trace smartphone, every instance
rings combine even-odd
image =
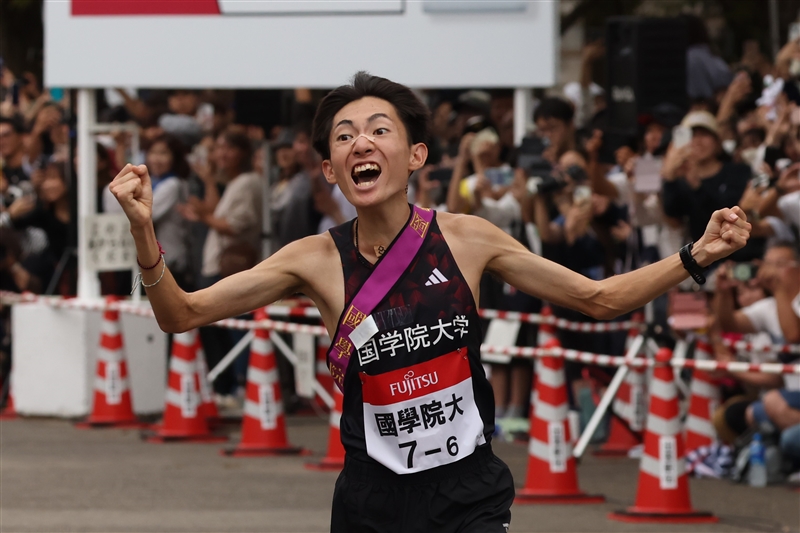
[[[576,205],[587,201],[591,199],[592,191],[590,187],[586,185],[580,185],[575,187],[573,194],[573,201]]]
[[[789,25],[788,32],[788,42],[792,42],[800,38],[800,23],[794,22]]]
[[[662,186],[661,171],[663,162],[661,158],[645,158],[641,157],[636,160],[634,171],[634,191],[640,193],[650,193],[659,192]]]
[[[672,131],[672,143],[675,148],[680,148],[690,143],[692,138],[692,132],[690,128],[683,126],[675,126]]]
[[[731,277],[737,281],[746,282],[752,280],[757,276],[758,266],[749,262],[747,263],[736,263],[731,270]]]
[[[492,168],[486,169],[485,174],[488,180],[495,186],[505,187],[509,186],[513,183],[514,175],[513,169],[504,167],[497,168]]]

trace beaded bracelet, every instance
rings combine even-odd
[[[163,258],[165,253],[159,241],[157,239],[157,243],[159,250],[159,257],[153,265],[149,267],[142,265],[137,256],[136,260],[139,267],[143,270],[150,270],[156,267]]]

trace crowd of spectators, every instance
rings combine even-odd
[[[585,46],[580,79],[558,91],[536,94],[533,127],[520,146],[514,143],[513,92],[499,89],[422,91],[434,118],[428,165],[410,177],[409,201],[427,207],[485,217],[535,252],[597,281],[636,268],[677,252],[680,246],[700,237],[713,210],[739,204],[753,223],[753,238],[730,261],[713,266],[705,289],[709,319],[693,329],[706,329],[718,360],[785,361],[791,356],[758,350],[746,355],[732,353],[724,339],[771,344],[800,343],[800,41],[789,42],[771,62],[753,42],[746,43],[740,63],[728,66],[714,54],[698,28],[687,52],[687,109],[665,104],[640,119],[637,131],[622,137],[608,133],[605,91],[591,80],[592,65],[605,55],[601,41]],[[355,217],[355,209],[321,177],[320,157],[311,149],[309,123],[318,94],[299,88],[292,93],[288,125],[269,128],[234,123],[238,112],[222,91],[107,89],[98,115],[101,121],[137,124],[140,153],[134,153],[129,132],[97,136],[98,212],[119,212],[107,184],[126,162],[147,163],[154,189],[153,219],[171,273],[185,290],[197,290],[257,263],[266,253]],[[46,91],[33,74],[6,71],[2,73],[4,97],[0,109],[0,290],[69,295],[76,290],[74,182],[74,105],[68,92]],[[725,384],[726,400],[715,420],[720,438],[729,445],[755,430],[773,434],[796,472],[800,464],[800,377],[725,372],[716,377]],[[521,418],[528,408],[531,374],[529,364],[515,363],[491,368],[498,418]],[[528,312],[540,312],[543,303],[487,276],[481,286],[481,307]],[[559,332],[563,346],[600,353],[622,354],[625,336]],[[239,337],[210,327],[201,333],[210,365],[214,365]],[[572,406],[578,407],[595,378],[578,365],[568,366]],[[243,384],[246,365],[241,360],[213,384],[220,395],[231,395]],[[129,294],[130,272],[101,273],[103,294]],[[655,303],[651,319],[669,328],[670,297]],[[522,326],[515,340],[519,345],[536,345],[536,328]],[[10,347],[7,312],[3,320],[4,376],[8,370]],[[583,321],[588,318],[566,309],[554,308],[556,316]],[[291,390],[291,378],[281,373],[284,386]],[[682,290],[701,290],[687,281]]]

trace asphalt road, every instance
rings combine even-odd
[[[311,457],[234,458],[219,456],[220,444],[154,444],[142,442],[136,430],[81,430],[62,420],[26,419],[0,422],[0,532],[327,532],[330,504],[336,473],[313,472],[302,467]],[[579,466],[580,485],[584,491],[606,495],[607,503],[590,505],[514,505],[511,532],[745,532],[800,532],[800,494],[783,485],[761,489],[714,480],[692,480],[690,486],[694,508],[712,511],[721,519],[719,524],[703,525],[653,524],[624,524],[606,519],[608,512],[634,503],[638,474],[638,462],[631,459],[601,459],[588,456]],[[323,456],[327,440],[327,421],[311,416],[288,419],[290,441]],[[524,444],[495,443],[495,452],[509,464],[519,487],[524,482],[527,459]],[[232,442],[239,438],[234,430]]]

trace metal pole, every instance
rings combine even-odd
[[[100,297],[100,290],[99,279],[94,271],[90,270],[87,264],[88,256],[86,252],[88,248],[87,237],[84,226],[86,217],[95,214],[97,210],[96,201],[96,191],[97,187],[96,174],[97,167],[95,141],[91,132],[94,125],[96,114],[96,105],[94,89],[84,89],[78,89],[77,124],[78,178],[77,182],[78,204],[78,277],[77,296],[81,299],[95,299]]]
[[[683,361],[685,360],[689,345],[686,340],[681,339],[677,341],[673,354],[673,360]],[[682,381],[679,370],[674,373],[674,381],[677,388],[683,396],[685,398],[689,398],[691,394],[688,386]]]
[[[621,366],[617,371],[607,389],[575,447],[573,451],[573,456],[578,459],[583,453],[621,385],[630,369],[628,366]],[[639,334],[632,343],[625,357],[628,359],[634,359],[641,349],[645,340],[644,334]]]
[[[530,119],[530,88],[516,88],[514,91],[514,145],[519,146],[527,132],[527,126]]]
[[[254,336],[254,331],[251,330],[241,339],[235,345],[217,364],[208,374],[207,376],[209,383],[212,383],[226,368],[231,365],[243,348],[251,342]]]
[[[275,332],[271,332],[270,337],[273,343],[294,367],[297,367],[298,363],[298,359],[296,355],[281,337]],[[328,391],[314,377],[312,384],[313,390],[325,403],[332,410],[334,406],[334,400]]]
[[[778,4],[777,0],[769,0],[769,7],[770,29],[770,39],[772,51],[772,57],[776,57],[780,49],[779,15],[778,10]]]

